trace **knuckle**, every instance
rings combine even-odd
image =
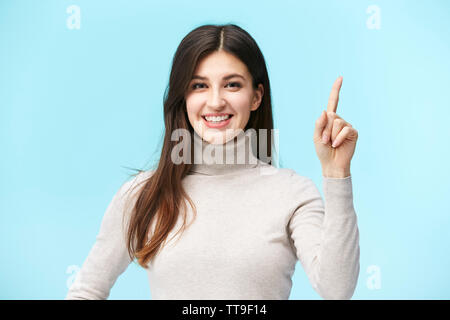
[[[339,125],[343,124],[345,122],[343,120],[339,118],[335,118],[334,120],[334,124]]]

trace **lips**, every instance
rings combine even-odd
[[[203,118],[208,117],[217,117],[229,115],[230,117],[230,119],[233,115],[234,114],[222,113],[218,113],[212,114],[214,113],[210,113],[201,115]]]
[[[207,127],[212,128],[219,128],[226,127],[230,122],[233,116],[233,115],[230,114],[230,116],[228,119],[216,122],[211,121],[207,121],[205,117],[206,116],[202,116],[203,120]]]
[[[228,114],[214,115],[214,116],[210,114],[208,114],[200,116],[207,122],[212,123],[220,123],[224,121],[230,120],[233,116],[232,114]],[[219,122],[208,121],[206,118],[207,117],[217,117],[224,116],[226,115],[230,116],[225,120],[223,120]]]

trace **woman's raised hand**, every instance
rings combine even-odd
[[[315,145],[315,149],[322,166],[323,176],[335,178],[342,178],[350,176],[350,163],[354,153],[358,136],[357,130],[353,128],[351,124],[346,121],[336,114],[339,97],[339,93],[343,80],[342,76],[337,78],[332,87],[326,112],[325,109],[316,121],[313,140]]]

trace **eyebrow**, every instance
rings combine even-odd
[[[244,81],[245,79],[245,77],[239,74],[235,73],[233,74],[228,75],[224,77],[223,76],[223,80],[227,80],[234,77],[239,77],[243,79]],[[195,75],[191,78],[194,79],[206,80],[209,78],[205,77],[199,75]]]

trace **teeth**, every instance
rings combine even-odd
[[[205,115],[206,120],[208,121],[215,122],[219,122],[227,119],[231,116],[229,115],[225,115],[227,116],[211,117],[206,117]]]

